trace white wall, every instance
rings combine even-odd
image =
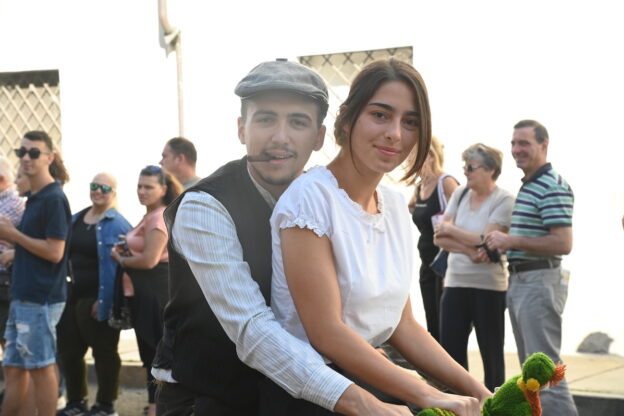
[[[621,153],[624,83],[621,44],[624,34],[616,7],[609,1],[527,2],[326,1],[300,2],[270,0],[259,2],[186,2],[169,0],[170,22],[182,29],[185,85],[186,135],[196,143],[199,153],[199,173],[203,175],[244,152],[235,135],[239,103],[232,91],[238,80],[260,61],[283,57],[413,45],[415,67],[422,72],[430,91],[435,133],[446,145],[447,169],[461,178],[460,152],[477,140],[503,149],[507,156],[499,184],[515,193],[521,176],[508,152],[513,123],[523,118],[534,118],[546,124],[551,136],[550,157],[556,169],[571,183],[576,195],[574,252],[564,262],[573,273],[565,319],[564,352],[574,351],[583,336],[594,330],[605,330],[617,339],[611,350],[624,354],[624,327],[621,323],[623,275],[618,259],[624,248],[624,233],[619,222],[624,211]],[[110,170],[119,177],[121,208],[134,223],[142,213],[133,191],[139,169],[149,163],[157,163],[164,141],[178,134],[174,53],[167,58],[159,43],[157,1],[0,0],[0,71],[60,69],[64,156],[73,178],[67,189],[74,210],[88,204],[86,185],[97,170]],[[508,337],[507,348],[514,349],[512,337]]]

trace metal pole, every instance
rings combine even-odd
[[[167,13],[167,5],[166,0],[158,0],[159,14],[159,19],[164,31],[164,38],[166,45],[167,52],[169,52],[173,45],[176,55],[177,84],[178,106],[178,127],[180,137],[184,137],[184,111],[183,88],[183,70],[182,61],[181,38],[181,34],[180,30],[174,27],[169,23]]]

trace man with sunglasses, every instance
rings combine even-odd
[[[547,129],[535,120],[522,120],[515,125],[512,140],[512,156],[525,175],[514,206],[509,234],[494,231],[485,236],[488,247],[507,253],[510,275],[507,296],[507,305],[521,364],[534,352],[544,352],[555,362],[559,362],[562,332],[562,314],[567,298],[569,275],[560,266],[562,256],[569,254],[572,248],[572,219],[574,196],[570,187],[546,160],[549,140]],[[544,414],[574,416],[578,413],[565,380],[555,386],[543,391],[540,395]]]
[[[20,225],[16,228],[7,217],[0,217],[0,238],[11,241],[15,244],[15,257],[13,262],[10,313],[6,331],[6,347],[3,359],[6,385],[2,414],[10,415],[17,414],[26,401],[26,391],[29,375],[34,385],[36,406],[40,416],[55,415],[58,395],[58,379],[55,367],[56,357],[56,326],[64,308],[66,297],[67,253],[67,241],[70,233],[71,213],[68,202],[59,182],[55,181],[50,172],[50,166],[55,158],[51,138],[43,131],[32,131],[25,134],[21,142],[21,147],[14,152],[19,157],[22,171],[28,178],[30,185],[26,207]]]
[[[294,396],[311,401],[327,409],[345,414],[409,415],[408,409],[386,405],[330,368],[312,347],[291,335],[278,324],[268,304],[271,284],[271,240],[269,219],[277,198],[302,171],[312,151],[320,149],[325,135],[323,120],[327,111],[328,94],[325,84],[318,74],[299,64],[280,60],[259,64],[237,86],[235,92],[241,99],[241,116],[238,120],[238,137],[247,150],[247,156],[225,165],[190,189],[170,205],[164,215],[172,236],[169,241],[170,269],[170,300],[165,309],[165,329],[154,364],[153,373],[162,383],[157,394],[157,415],[180,415],[243,416],[258,414],[258,383],[264,374]]]

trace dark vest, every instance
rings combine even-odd
[[[176,251],[171,241],[168,246],[169,254],[169,288],[170,300],[164,311],[165,334],[159,348],[160,359],[169,355],[173,378],[189,389],[194,390],[197,394],[211,397],[238,407],[253,405],[257,399],[257,384],[262,375],[241,362],[236,355],[235,345],[227,336],[208,304],[188,264]],[[246,158],[228,163],[185,192],[208,192],[226,208],[234,222],[243,253],[243,260],[248,263],[252,277],[258,284],[265,299],[269,304],[272,271],[271,262],[271,237],[269,220],[271,215],[271,209],[252,182],[247,171]],[[170,235],[183,194],[167,208],[164,215]]]

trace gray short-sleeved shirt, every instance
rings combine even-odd
[[[457,227],[472,232],[483,233],[488,224],[495,224],[505,227],[509,227],[511,223],[511,218],[514,202],[514,196],[507,191],[497,187],[483,203],[479,209],[474,211],[470,208],[471,190],[464,197],[458,207],[457,202],[465,187],[459,187],[454,191],[445,213],[445,217],[455,217],[454,223]],[[473,263],[468,256],[458,253],[450,253],[448,260],[448,267],[444,279],[446,287],[465,287],[499,291],[507,291],[507,272],[502,263],[497,264]]]

